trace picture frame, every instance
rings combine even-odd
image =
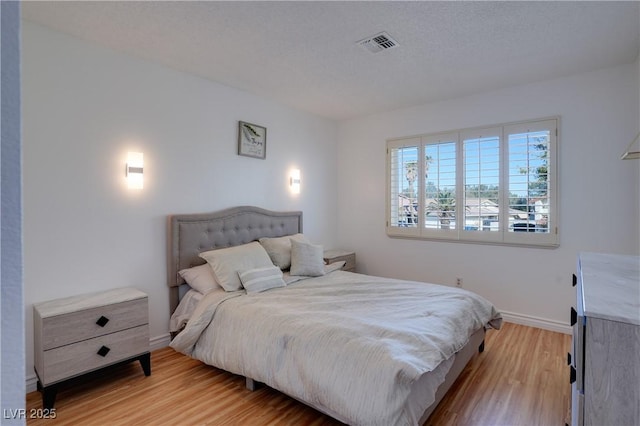
[[[265,159],[266,157],[267,127],[243,121],[239,121],[238,126],[238,155],[261,159]]]

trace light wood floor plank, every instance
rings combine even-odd
[[[152,352],[152,376],[145,377],[139,364],[133,363],[109,369],[104,374],[60,388],[56,402],[56,419],[27,419],[28,425],[197,425],[293,425],[326,426],[340,423],[268,387],[262,387],[253,392],[246,390],[243,378],[208,366],[177,353],[169,347]],[[570,395],[566,357],[570,344],[570,336],[529,327],[506,323],[500,331],[488,331],[485,352],[474,357],[426,424],[430,426],[463,425],[547,426],[562,425],[568,420]],[[27,414],[33,409],[41,408],[41,396],[37,391],[27,394]]]

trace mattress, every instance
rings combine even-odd
[[[500,328],[501,317],[493,305],[477,294],[461,289],[431,284],[374,277],[341,271],[336,271],[321,277],[306,279],[257,294],[247,294],[243,291],[210,293],[202,297],[183,331],[170,343],[173,348],[208,364],[262,382],[349,424],[384,425],[417,424],[420,416],[435,399],[435,393],[452,363],[457,351],[464,347],[473,333],[486,326]]]

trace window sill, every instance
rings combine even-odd
[[[530,239],[527,241],[505,241],[487,240],[475,239],[453,238],[449,236],[436,237],[434,236],[412,235],[407,233],[399,233],[387,230],[387,235],[389,238],[402,239],[421,240],[435,242],[458,243],[469,244],[501,246],[531,248],[548,249],[554,249],[559,247],[560,243],[557,241],[531,241]]]

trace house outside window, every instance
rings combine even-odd
[[[387,140],[387,235],[394,237],[402,237],[516,245],[556,247],[559,243],[557,165],[558,117],[429,135]]]

